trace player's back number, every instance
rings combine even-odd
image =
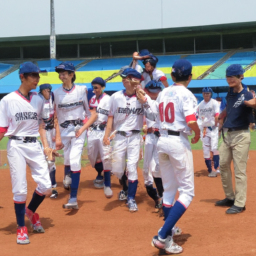
[[[164,102],[163,102],[159,104],[159,108],[160,118],[161,122],[173,123],[175,119],[174,105],[173,102],[169,102],[166,106],[164,110]]]

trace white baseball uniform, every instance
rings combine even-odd
[[[161,176],[164,188],[163,199],[163,204],[168,207],[172,206],[177,190],[179,191],[179,196],[178,201],[187,208],[191,202],[194,195],[194,178],[193,159],[190,144],[187,135],[191,131],[187,124],[189,121],[196,121],[196,114],[195,116],[197,102],[195,97],[188,89],[181,85],[175,85],[164,89],[158,96],[155,105],[152,105],[152,101],[150,101],[143,106],[146,108],[146,115],[150,120],[155,112],[154,118],[158,118],[161,135],[158,141],[157,146]],[[176,135],[168,135],[168,131],[176,133]]]
[[[160,173],[158,155],[157,150],[157,146],[158,138],[153,132],[151,133],[147,133],[145,137],[144,152],[143,174],[144,178],[144,182],[146,186],[148,185],[152,185],[153,183],[153,177],[157,178],[161,178],[161,174]],[[148,129],[151,128],[158,130],[159,130],[159,127],[157,123],[146,118],[146,124]]]
[[[97,119],[87,133],[88,137],[87,151],[88,157],[92,166],[93,168],[97,162],[102,162],[104,170],[111,170],[111,163],[110,159],[105,157],[108,151],[108,147],[104,146],[103,143],[103,139],[105,132],[105,128],[108,118],[109,111],[110,107],[110,96],[105,93],[103,93],[98,100],[95,95],[90,99],[89,103],[89,107],[92,108],[96,108],[97,114],[98,112],[98,117]]]
[[[144,79],[141,83],[142,89],[144,89],[148,82],[153,81],[151,80],[160,81],[162,77],[163,78],[165,79],[163,80],[166,80],[166,76],[165,75],[162,71],[155,68],[151,75],[150,75],[143,69],[142,75]],[[141,73],[142,68],[141,67],[138,63],[135,67],[136,70]]]
[[[86,131],[76,139],[75,134],[75,129],[77,129],[83,125],[83,120],[91,115],[89,109],[87,97],[87,87],[85,86],[73,85],[72,90],[65,90],[62,86],[54,91],[54,99],[55,107],[57,114],[58,120],[60,127],[61,138],[64,145],[64,165],[69,165],[72,171],[81,171],[81,157],[86,135]]]
[[[8,131],[4,135],[8,137],[17,136],[16,139],[9,139],[7,146],[7,154],[10,170],[13,196],[14,202],[21,203],[25,203],[27,196],[26,163],[30,167],[34,181],[38,184],[36,189],[39,194],[48,194],[51,190],[51,184],[46,159],[39,142],[36,139],[35,142],[27,142],[23,139],[26,137],[33,137],[35,138],[39,136],[39,122],[41,118],[43,107],[43,100],[35,92],[30,94],[30,100],[28,100],[17,91],[16,91],[9,94],[2,99],[0,107],[0,130],[4,129]]]
[[[110,98],[110,109],[109,116],[113,116],[113,130],[117,130],[118,132],[113,140],[112,165],[112,172],[120,179],[122,178],[124,170],[126,166],[128,179],[131,181],[134,181],[138,179],[137,169],[137,165],[139,160],[140,154],[141,139],[140,130],[142,129],[143,125],[144,110],[142,104],[140,104],[135,95],[131,96],[131,97],[126,94],[125,91],[120,91],[113,94]],[[127,166],[125,162],[127,158]]]
[[[201,131],[201,139],[203,143],[203,150],[204,158],[208,159],[209,158],[211,157],[210,152],[212,152],[215,154],[219,153],[218,152],[218,127],[215,126],[215,118],[219,113],[219,105],[217,101],[211,98],[209,102],[205,102],[204,100],[197,106],[198,120],[198,125]],[[203,135],[203,130],[206,129],[206,133],[204,137]]]
[[[51,92],[49,100],[46,100],[41,93],[37,94],[43,99],[44,102],[42,114],[42,119],[45,124],[46,136],[49,148],[55,149],[55,141],[56,131],[54,127],[54,96],[52,92]],[[48,161],[48,167],[50,172],[57,169],[56,168],[55,161]]]

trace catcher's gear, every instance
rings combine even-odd
[[[148,61],[151,65],[151,66],[156,67],[157,61],[158,63],[158,58],[156,56],[152,55],[151,57],[144,60],[143,61],[144,67]]]

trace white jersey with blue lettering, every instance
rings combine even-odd
[[[43,108],[43,101],[41,97],[35,92],[29,93],[29,100],[22,96],[17,90],[7,95],[2,99],[0,107],[0,127],[4,127],[7,128],[7,133],[6,131],[5,136],[10,136],[33,137],[39,137],[39,121],[41,120],[41,116]]]
[[[89,103],[89,107],[92,108],[96,108],[97,114],[98,112],[98,117],[96,121],[93,123],[96,125],[104,123],[107,123],[109,113],[110,105],[110,96],[105,93],[103,93],[98,100],[97,98],[96,100],[96,95],[95,95],[90,99]]]
[[[129,97],[126,93],[124,89],[123,91],[119,91],[113,94],[110,98],[110,109],[109,116],[114,116],[113,127],[114,130],[123,131],[127,131],[138,130],[142,129],[143,125],[143,121],[144,111],[142,104],[138,101],[136,95],[130,96]],[[145,96],[149,99],[147,95]]]
[[[75,136],[74,129],[64,128],[60,125],[67,121],[72,121],[76,120],[79,121],[83,121],[86,117],[90,117],[90,112],[87,97],[87,87],[85,86],[74,85],[71,90],[65,90],[62,86],[54,91],[54,98],[55,108],[57,113],[58,121],[60,126],[60,130],[61,136]]]
[[[211,98],[209,102],[205,102],[205,100],[201,101],[199,105],[197,106],[198,118],[198,123],[199,127],[211,127],[215,126],[215,117],[219,114],[220,108],[220,107],[217,101]]]

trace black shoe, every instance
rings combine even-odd
[[[230,207],[234,205],[234,200],[233,200],[226,198],[225,199],[218,201],[215,203],[215,206],[226,206]]]
[[[245,209],[245,207],[239,207],[234,205],[230,207],[226,212],[228,214],[235,214],[243,212]]]
[[[58,191],[54,189],[53,188],[52,193],[50,197],[51,198],[57,198],[58,196]]]

